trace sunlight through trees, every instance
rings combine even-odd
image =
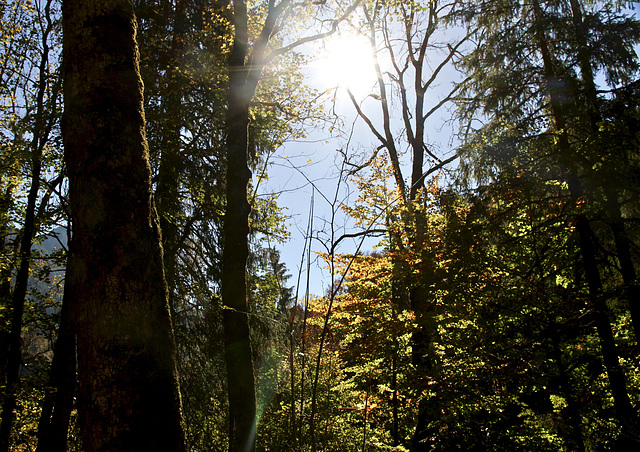
[[[525,450],[574,451],[637,450],[640,444],[640,329],[639,238],[640,22],[628,2],[564,0],[394,1],[63,0],[0,0],[0,403],[0,451],[376,451]],[[294,254],[284,245],[293,238]]]

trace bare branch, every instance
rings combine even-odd
[[[446,103],[453,99],[454,95],[473,77],[470,76],[461,82],[456,84],[456,86],[451,90],[449,94],[442,99],[425,114],[422,118],[425,120],[440,108]]]
[[[368,229],[354,233],[350,233],[344,234],[337,239],[332,245],[330,249],[330,254],[334,254],[335,250],[340,242],[344,240],[349,238],[368,237],[375,237],[387,234],[387,229],[377,228],[373,229]]]
[[[470,39],[474,32],[475,31],[470,32],[464,37],[454,46],[448,45],[449,53],[445,59],[441,62],[433,72],[431,77],[423,85],[424,90],[428,89],[435,80],[439,74],[442,69],[452,60],[455,55],[459,53],[459,49],[464,43]]]
[[[325,32],[305,37],[283,47],[276,49],[264,58],[264,63],[267,64],[274,60],[277,57],[284,54],[293,49],[301,46],[305,44],[329,37],[337,31],[339,25],[347,19],[357,8],[361,4],[362,0],[355,0],[353,4],[347,9],[343,15],[333,21],[329,30]]]

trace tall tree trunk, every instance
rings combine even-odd
[[[38,429],[38,444],[36,452],[66,452],[68,431],[76,386],[76,357],[74,317],[76,306],[76,298],[71,282],[73,269],[67,264],[65,285],[61,313],[61,319],[54,351],[54,355],[51,367],[50,382],[44,401]]]
[[[246,264],[248,256],[248,217],[250,210],[247,198],[247,186],[250,174],[247,164],[247,135],[248,114],[234,112],[230,106],[230,122],[228,126],[227,153],[227,203],[224,221],[224,242],[222,288],[223,314],[225,345],[225,359],[227,370],[229,409],[229,452],[242,451],[253,451],[255,446],[255,432],[256,408],[255,381],[249,330],[246,273]]]
[[[596,322],[606,369],[614,401],[614,406],[622,427],[616,447],[640,449],[640,419],[629,398],[624,372],[620,365],[616,346],[610,322],[610,315],[602,289],[602,285],[596,259],[596,238],[585,216],[579,216],[576,223],[587,281],[596,317]],[[597,103],[597,91],[587,43],[587,27],[584,22],[581,6],[579,0],[570,0],[572,17],[577,44],[577,50],[587,108],[587,116],[593,143],[597,143],[598,125],[600,118]],[[624,283],[629,285],[624,292],[631,312],[634,330],[637,340],[640,320],[639,290],[633,290],[635,282],[635,269],[630,257],[629,242],[622,222],[616,192],[610,189],[606,194],[613,218],[612,229],[622,270]],[[582,189],[577,193],[572,189],[573,196],[577,199],[582,196]],[[595,157],[597,149],[593,149]]]
[[[147,144],[144,131],[143,89],[138,66],[139,56],[135,38],[136,26],[132,3],[127,0],[67,0],[63,2],[65,110],[63,132],[73,226],[73,247],[70,265],[74,270],[69,281],[78,299],[77,335],[79,391],[79,422],[85,451],[184,451],[185,447],[176,364],[175,348],[164,273],[160,232],[152,194]]]
[[[637,449],[640,445],[640,438],[638,428],[638,416],[631,403],[628,393],[624,372],[619,363],[619,358],[611,326],[610,315],[602,289],[602,284],[597,265],[595,238],[585,215],[577,215],[575,227],[578,233],[583,264],[596,324],[601,350],[617,416],[622,428],[619,440],[621,445],[632,446]]]
[[[246,267],[249,250],[249,226],[248,221],[251,208],[248,201],[248,184],[252,174],[248,164],[251,150],[249,138],[249,108],[265,64],[264,56],[267,45],[273,34],[276,21],[289,4],[289,0],[283,0],[277,5],[270,1],[264,24],[249,54],[249,23],[246,1],[241,0],[232,2],[231,20],[234,26],[233,44],[228,61],[229,83],[227,97],[226,136],[226,208],[223,227],[224,245],[222,264],[222,301],[225,307],[223,315],[229,408],[229,451],[253,451],[255,447],[256,421],[256,406],[255,383],[248,318]]]
[[[253,93],[246,93],[248,70],[245,65],[248,51],[247,6],[243,0],[233,3],[235,32],[233,48],[229,60],[229,81],[227,120],[227,138],[226,208],[223,227],[224,241],[222,279],[222,300],[224,307],[223,316],[229,409],[229,452],[255,450],[256,408],[255,381],[249,330],[247,292],[246,267],[249,250],[248,240],[249,232],[248,220],[250,209],[247,195],[248,185],[251,174],[248,164],[249,142],[249,102]]]
[[[227,166],[226,183],[226,209],[223,228],[224,242],[222,269],[222,301],[225,307],[223,315],[225,342],[225,358],[227,370],[229,407],[229,451],[251,451],[255,450],[256,410],[255,382],[248,322],[246,267],[249,249],[248,244],[249,229],[248,220],[251,208],[248,201],[248,183],[252,174],[248,164],[250,153],[254,152],[249,141],[249,108],[266,63],[269,58],[266,54],[268,44],[280,26],[276,23],[282,18],[291,4],[291,0],[269,1],[263,25],[255,37],[249,50],[249,19],[246,0],[228,1],[230,21],[233,25],[233,43],[228,60],[228,71],[229,83],[227,96],[226,137],[226,162]],[[333,21],[332,31],[309,38],[305,38],[281,49],[283,53],[296,46],[335,32],[338,23],[349,15]],[[354,5],[346,11],[353,12]]]

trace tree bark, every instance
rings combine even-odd
[[[345,19],[348,15],[333,21],[332,31],[304,38],[267,55],[268,44],[279,30],[278,20],[282,19],[293,2],[286,0],[268,2],[263,24],[249,46],[249,18],[246,0],[228,1],[230,21],[233,25],[233,43],[228,60],[228,71],[229,83],[227,95],[226,135],[226,208],[223,227],[224,243],[222,270],[222,301],[225,307],[223,315],[225,342],[225,358],[227,370],[229,410],[229,451],[251,451],[255,450],[256,411],[255,382],[248,321],[246,267],[249,250],[249,216],[251,209],[246,195],[251,173],[249,166],[249,154],[253,152],[249,138],[249,108],[265,66],[274,57],[302,44],[335,32],[338,22]],[[355,5],[348,9],[349,14]]]
[[[246,268],[249,251],[249,216],[251,209],[248,200],[248,184],[252,173],[248,165],[250,149],[249,132],[249,108],[264,66],[264,52],[267,44],[272,35],[275,22],[289,0],[284,0],[277,6],[270,2],[263,28],[249,55],[249,36],[247,3],[243,0],[230,3],[232,10],[230,17],[234,27],[233,45],[228,60],[229,82],[227,95],[226,138],[226,208],[223,227],[222,292],[224,336],[225,342],[225,360],[227,372],[227,390],[229,406],[229,452],[251,452],[255,450],[256,420],[256,401],[255,382],[248,317]]]
[[[152,196],[148,150],[144,130],[143,89],[138,66],[139,56],[135,38],[136,26],[132,2],[125,0],[65,0],[63,4],[65,109],[63,129],[73,227],[73,248],[69,264],[74,270],[69,281],[78,297],[77,335],[79,391],[79,420],[85,451],[185,450],[174,341],[163,269],[163,258],[158,220]]]

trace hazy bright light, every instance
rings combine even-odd
[[[323,84],[331,88],[337,86],[349,89],[357,95],[366,95],[370,93],[376,79],[371,47],[369,40],[363,37],[355,35],[334,35],[325,42],[324,47],[321,51],[321,55],[316,65],[317,73]]]

